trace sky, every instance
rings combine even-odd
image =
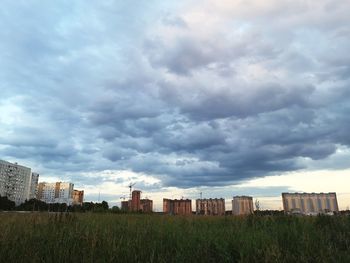
[[[350,203],[350,1],[251,0],[155,1],[69,1],[3,0],[0,14],[0,159],[27,165],[40,174],[40,181],[72,181],[77,189],[85,189],[85,201],[107,200],[111,204],[119,204],[121,197],[128,195],[130,181],[136,183],[135,188],[142,191],[144,196],[154,200],[156,210],[162,210],[162,198],[198,198],[201,191],[204,197],[223,197],[227,199],[226,209],[230,209],[229,200],[236,195],[250,195],[259,200],[263,209],[282,209],[281,192],[337,192],[340,209],[347,209]]]

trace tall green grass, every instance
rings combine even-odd
[[[289,217],[285,216],[275,217],[199,217],[193,216],[189,217],[150,215],[90,214],[49,214],[45,213],[29,214],[3,213],[0,217],[0,262],[350,262],[350,217]]]

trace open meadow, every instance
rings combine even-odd
[[[95,213],[58,213],[54,214],[42,213],[0,213],[0,262],[350,262],[350,218],[345,216],[325,217],[290,217],[286,216],[262,217],[252,216],[240,218],[230,216],[222,217],[211,217],[193,216],[187,217],[158,215]]]

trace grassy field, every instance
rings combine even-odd
[[[232,217],[188,217],[152,215],[102,214],[54,214],[40,213],[34,214],[0,213],[0,262],[350,262],[350,217],[344,217],[253,217],[238,218]]]

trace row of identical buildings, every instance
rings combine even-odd
[[[84,196],[84,191],[74,190],[74,184],[70,183],[57,182],[55,183],[48,183],[44,182],[38,183],[39,179],[39,174],[31,171],[31,168],[20,165],[16,163],[12,163],[0,160],[0,196],[6,196],[9,200],[13,201],[18,205],[25,202],[27,200],[36,198],[47,203],[66,203],[67,205],[78,204],[82,204]]]
[[[287,214],[316,215],[319,214],[332,214],[339,211],[337,199],[335,191],[330,193],[282,193],[282,199],[284,211]],[[225,199],[221,198],[211,199],[196,199],[196,214],[203,215],[225,215]],[[163,212],[167,214],[178,215],[187,215],[192,214],[192,201],[188,199],[173,200],[169,199],[163,199]],[[232,202],[232,215],[245,215],[254,213],[253,198],[249,196],[234,196]]]
[[[225,215],[226,212],[225,207],[225,198],[212,198],[208,199],[196,199],[196,214],[201,215]],[[180,215],[187,215],[192,214],[192,200],[188,199],[173,199],[163,199],[163,211],[165,214]],[[253,203],[253,198],[249,196],[234,196],[232,202],[232,215],[243,215],[252,214],[254,210]]]

